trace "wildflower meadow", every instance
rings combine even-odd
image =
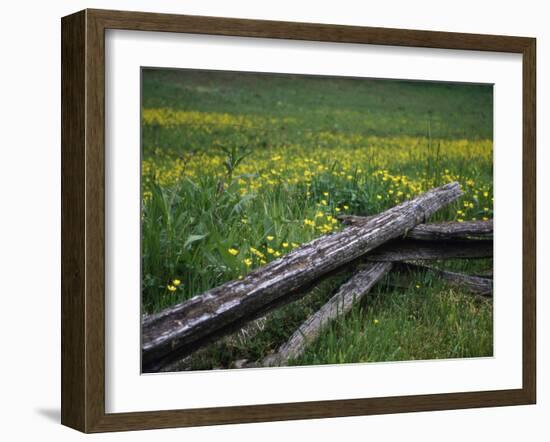
[[[225,282],[239,278],[315,238],[343,229],[340,215],[374,215],[444,183],[459,181],[465,196],[435,214],[429,221],[453,221],[488,220],[493,218],[493,89],[487,85],[188,70],[142,69],[142,230],[142,313],[154,313],[188,299]],[[362,303],[358,303],[347,316],[330,325],[293,365],[326,364],[492,356],[493,346],[493,300],[477,298],[425,272],[419,271],[405,284],[395,272],[385,277]],[[193,355],[188,363],[192,369],[235,368],[235,360],[256,360],[270,354],[334,293],[344,276],[338,275],[316,286],[307,297],[277,310],[234,335],[207,346]],[[492,268],[492,258],[435,262],[439,268],[483,275]]]

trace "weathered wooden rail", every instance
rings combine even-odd
[[[427,224],[419,224],[405,234],[404,237],[409,239],[426,240],[455,240],[484,239],[491,240],[493,237],[493,220],[486,221],[447,222]],[[363,225],[370,217],[366,217],[350,215],[341,215],[337,217],[346,225]]]
[[[403,239],[405,240],[393,240],[379,247],[368,254],[365,258],[370,261],[386,261],[397,262],[419,260],[471,259],[488,258],[493,256],[493,240],[457,240],[453,241],[415,240]]]
[[[309,324],[304,324],[301,336],[316,336],[322,325],[336,316],[334,306],[341,302],[346,312],[354,298],[364,296],[370,289],[392,266],[392,262],[416,260],[492,257],[492,222],[423,224],[433,213],[457,199],[462,193],[458,183],[452,183],[435,189],[380,214],[366,218],[358,217],[343,220],[349,226],[336,233],[323,236],[301,246],[285,256],[251,272],[241,280],[231,281],[157,314],[144,317],[142,324],[142,367],[145,372],[158,371],[206,344],[238,329],[247,322],[263,315],[276,308],[300,298],[322,279],[356,265],[360,269]],[[301,340],[296,334],[293,343],[280,350],[277,356],[265,361],[265,365],[281,364],[297,354],[296,348],[303,348],[310,338]]]
[[[355,302],[359,302],[382,277],[391,270],[393,264],[390,262],[373,262],[361,267],[346,283],[342,285],[336,294],[314,314],[307,319],[296,331],[284,345],[279,348],[278,352],[265,358],[262,364],[263,366],[284,365],[291,359],[294,359],[301,355],[305,349],[307,344],[319,336],[322,329],[327,323],[336,318],[349,312]]]

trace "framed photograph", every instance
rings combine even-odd
[[[62,423],[85,433],[528,404],[536,401],[535,290],[536,275],[535,38],[98,10],[87,10],[62,18]]]

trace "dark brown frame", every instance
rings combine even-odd
[[[62,423],[84,432],[98,432],[331,417],[528,404],[536,402],[536,153],[536,42],[534,38],[286,22],[99,10],[85,10],[62,18],[62,366]],[[519,53],[523,57],[523,386],[519,389],[293,403],[105,414],[105,330],[104,326],[105,174],[104,168],[105,136],[104,33],[106,29],[137,30],[385,45]]]

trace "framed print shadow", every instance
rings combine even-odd
[[[62,423],[85,433],[529,404],[536,401],[536,338],[535,334],[536,204],[536,44],[533,38],[85,9],[62,20]]]

